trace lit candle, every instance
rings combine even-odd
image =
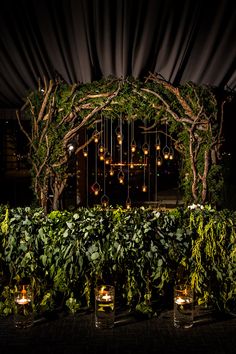
[[[101,296],[102,294],[101,299],[105,301],[107,301],[105,302],[111,301],[112,298],[111,297],[108,293],[107,291],[101,291]]]
[[[18,298],[16,298],[16,300],[17,304],[21,305],[25,305],[29,303],[31,301],[30,298],[27,297],[27,292],[24,285],[23,284],[23,288]]]
[[[186,301],[186,300],[180,297],[178,297],[175,299],[175,303],[179,305],[181,305],[185,303]]]

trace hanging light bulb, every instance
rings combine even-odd
[[[130,163],[130,168],[133,169],[134,168],[134,164],[132,160]]]
[[[142,147],[142,148],[144,155],[148,155],[149,153],[149,147],[147,143],[144,143]]]
[[[109,203],[109,198],[104,194],[101,199],[101,203],[104,208],[108,207]]]
[[[120,184],[123,184],[124,182],[124,174],[122,170],[118,173],[118,179]]]
[[[101,189],[99,184],[100,183],[96,182],[91,186],[93,187],[91,187],[94,194],[96,196],[100,193],[100,189]]]

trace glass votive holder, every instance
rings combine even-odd
[[[14,323],[15,327],[20,328],[25,328],[29,327],[33,325],[34,318],[33,303],[33,299],[31,287],[28,285],[18,285],[16,291],[14,295]]]
[[[100,285],[95,288],[95,327],[98,328],[104,329],[109,328],[113,328],[114,326],[115,312],[115,287],[111,285]]]
[[[190,328],[193,326],[194,314],[194,307],[193,290],[190,285],[183,284],[179,284],[174,287],[174,326],[177,328]]]

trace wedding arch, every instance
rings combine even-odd
[[[22,108],[17,111],[18,122],[29,143],[29,159],[31,166],[33,190],[40,206],[47,212],[50,198],[52,210],[59,209],[60,205],[59,201],[66,186],[70,174],[68,167],[71,150],[75,156],[89,145],[93,140],[101,138],[103,131],[101,124],[103,118],[114,121],[120,119],[130,123],[139,120],[143,122],[142,128],[144,133],[154,132],[168,136],[174,149],[178,151],[181,161],[179,165],[180,187],[183,191],[185,203],[209,203],[218,204],[224,183],[223,178],[221,159],[221,149],[223,141],[223,126],[224,106],[228,99],[228,95],[218,98],[214,88],[207,86],[200,86],[191,82],[176,87],[157,74],[151,74],[143,81],[132,78],[118,78],[110,77],[89,83],[69,85],[60,79],[39,81],[38,89],[29,93]],[[86,128],[92,132],[86,141],[81,141],[77,138],[79,133]],[[30,120],[31,124],[30,131],[26,130],[22,121],[22,114]],[[168,132],[163,127],[168,127]]]

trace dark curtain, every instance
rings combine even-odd
[[[189,81],[235,90],[236,80],[236,2],[224,0],[216,0],[207,7],[207,1],[173,0],[59,0],[51,1],[33,0],[7,0],[1,5],[0,18],[0,108],[11,108],[20,106],[29,90],[36,88],[40,77],[53,78],[58,75],[69,83],[87,82],[111,75],[119,77],[132,76],[143,79],[150,72],[160,73],[165,79],[176,85]]]

